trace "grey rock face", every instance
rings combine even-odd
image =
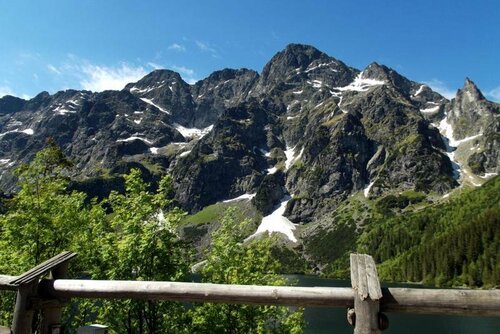
[[[445,142],[437,128],[443,120],[450,124],[455,141],[478,135],[464,160],[472,172],[478,174],[499,172],[499,105],[486,100],[470,79],[450,102],[427,86],[407,79],[389,67],[374,63],[359,71],[311,46],[291,44],[267,62],[261,74],[247,69],[223,69],[192,85],[183,81],[179,74],[168,70],[156,70],[120,91],[93,92],[70,90],[51,94],[44,92],[29,100],[6,96],[0,99],[0,186],[5,192],[13,191],[15,182],[10,173],[19,164],[29,161],[51,136],[75,162],[75,177],[80,183],[90,176],[93,184],[119,188],[119,183],[98,180],[105,175],[117,176],[133,166],[142,166],[152,181],[166,171],[173,175],[177,189],[177,199],[185,209],[194,212],[210,204],[247,193],[258,193],[254,202],[262,214],[268,214],[285,195],[292,196],[285,213],[295,223],[307,223],[334,209],[349,196],[359,192],[373,198],[391,192],[410,190],[445,193],[457,185]],[[82,183],[81,189],[92,188]]]
[[[208,78],[201,80],[191,87],[191,92],[196,105],[191,125],[198,127],[205,127],[215,123],[220,115],[228,108],[236,107],[239,104],[245,102],[251,92],[254,85],[259,76],[257,72],[246,69],[233,70],[235,69],[225,69],[213,73]]]

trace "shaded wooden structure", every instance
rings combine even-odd
[[[364,254],[351,254],[351,288],[327,287],[232,285],[200,283],[139,281],[106,281],[62,279],[67,267],[67,262],[77,254],[64,252],[17,277],[7,276],[0,276],[0,289],[17,290],[17,296],[12,327],[13,334],[25,334],[31,332],[31,319],[35,310],[41,311],[43,321],[42,333],[60,334],[63,330],[60,323],[62,308],[65,302],[72,298],[137,299],[229,303],[233,304],[276,305],[311,307],[339,307],[347,309],[347,319],[354,327],[354,333],[359,334],[379,333],[388,326],[387,316],[381,312],[399,312],[429,314],[442,314],[500,316],[500,290],[433,289],[381,288],[373,258]]]
[[[62,317],[62,304],[61,299],[47,298],[40,298],[38,292],[40,279],[45,276],[52,280],[63,278],[67,270],[68,262],[77,254],[70,252],[63,252],[40,264],[17,277],[13,277],[3,276],[0,281],[4,283],[6,288],[17,291],[14,313],[11,331],[16,334],[28,334],[32,332],[33,316],[35,311],[38,310],[42,313],[42,319],[41,328],[43,333],[50,333],[57,334],[62,332],[61,315]]]

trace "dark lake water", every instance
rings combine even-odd
[[[397,313],[386,313],[389,319],[389,328],[382,333],[389,334],[429,334],[433,333],[440,334],[500,334],[500,318],[484,317],[472,317],[429,315],[416,315]],[[307,308],[305,311],[305,318],[308,324],[304,333],[311,334],[353,334],[353,328],[346,322],[346,310],[338,308]],[[350,281],[324,279],[312,276],[294,275],[286,275],[291,279],[297,281],[297,285],[309,287],[317,286],[338,287],[350,287]],[[399,286],[390,284],[385,286]]]

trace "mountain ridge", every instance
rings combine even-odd
[[[291,44],[271,58],[260,73],[246,69],[222,69],[191,85],[186,83],[178,73],[170,70],[155,70],[136,82],[127,84],[121,91],[94,92],[70,90],[50,94],[44,91],[29,101],[9,96],[0,99],[0,154],[2,173],[0,185],[5,192],[12,191],[14,179],[9,173],[18,163],[27,162],[43,145],[43,138],[53,137],[68,155],[74,158],[79,172],[90,178],[105,174],[117,164],[131,165],[137,163],[157,172],[172,172],[180,194],[178,200],[185,209],[191,211],[227,198],[257,191],[260,183],[275,169],[284,171],[287,193],[300,197],[300,201],[291,199],[286,212],[297,222],[311,221],[319,207],[334,208],[337,204],[325,205],[325,201],[339,203],[354,192],[365,191],[368,196],[379,196],[396,189],[446,193],[460,184],[481,184],[483,175],[498,173],[498,104],[486,100],[474,83],[468,78],[456,97],[449,101],[426,85],[409,80],[391,68],[374,62],[361,71],[351,67],[309,45]],[[194,187],[196,183],[214,182],[212,188],[221,185],[215,180],[224,178],[218,171],[235,169],[235,179],[209,201],[196,199],[206,197],[211,187]],[[475,147],[456,151],[452,144],[463,145],[464,139]],[[181,172],[194,166],[201,173],[194,176]],[[253,135],[242,133],[246,131],[260,133],[258,141]],[[207,174],[205,168],[217,170]]]

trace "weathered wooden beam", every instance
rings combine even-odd
[[[0,334],[11,334],[11,332],[10,328],[2,326],[0,326]]]
[[[353,305],[353,294],[351,288],[317,287],[260,286],[250,285],[234,285],[199,283],[171,282],[121,281],[68,280],[58,280],[53,281],[47,280],[40,282],[40,293],[48,293],[47,298],[70,298],[74,297],[87,298],[129,299],[168,300],[200,302],[212,302],[238,304],[267,305],[281,305],[311,307],[347,307]]]
[[[51,303],[46,303],[41,306],[42,320],[41,329],[42,327],[42,334],[51,334],[55,332],[55,329],[62,328],[62,312],[63,302],[55,300]],[[65,261],[52,268],[50,272],[50,279],[52,280],[60,278],[64,278],[67,272],[68,267],[69,263]]]
[[[232,285],[201,283],[168,282],[128,281],[103,281],[58,279],[54,281],[42,280],[39,286],[40,294],[46,298],[144,299],[231,303],[265,305],[280,305],[314,307],[354,307],[354,294],[352,288],[306,287],[285,287],[242,285]],[[381,311],[426,314],[447,314],[483,316],[495,316],[500,317],[500,290],[439,289],[382,288]]]
[[[487,316],[500,317],[500,289],[489,290],[453,289],[425,289],[403,288],[383,288],[383,297],[381,301],[381,311],[421,314],[433,314],[471,316]]]
[[[351,284],[354,291],[354,334],[377,334],[381,333],[381,329],[379,325],[379,314],[380,304],[379,300],[383,297],[374,261],[371,256],[364,254],[350,254]]]
[[[36,294],[35,290],[38,282],[32,282],[32,283],[19,286],[17,292],[16,300],[13,317],[12,326],[12,332],[15,334],[31,334],[32,326],[32,321],[34,313],[34,309],[31,303],[31,298]]]
[[[41,277],[49,273],[58,275],[66,271],[66,266],[69,260],[77,255],[71,252],[63,252],[40,264],[8,282],[9,285],[17,287],[17,294],[13,317],[12,330],[14,334],[27,334],[31,333],[32,320],[35,310],[42,309],[42,316],[47,317],[47,320],[42,319],[43,328],[42,333],[49,333],[51,327],[54,322],[60,323],[61,313],[61,305],[57,303],[55,307],[51,307],[52,303],[47,304],[42,302],[36,305],[32,302],[38,300],[38,284]]]
[[[33,281],[38,280],[38,278],[48,273],[55,268],[68,261],[77,255],[76,253],[65,251],[40,264],[17,277],[10,282],[13,285],[18,285],[27,284]]]
[[[18,277],[16,276],[0,275],[0,290],[17,290],[18,286],[16,285],[11,284],[10,282],[16,279]]]

